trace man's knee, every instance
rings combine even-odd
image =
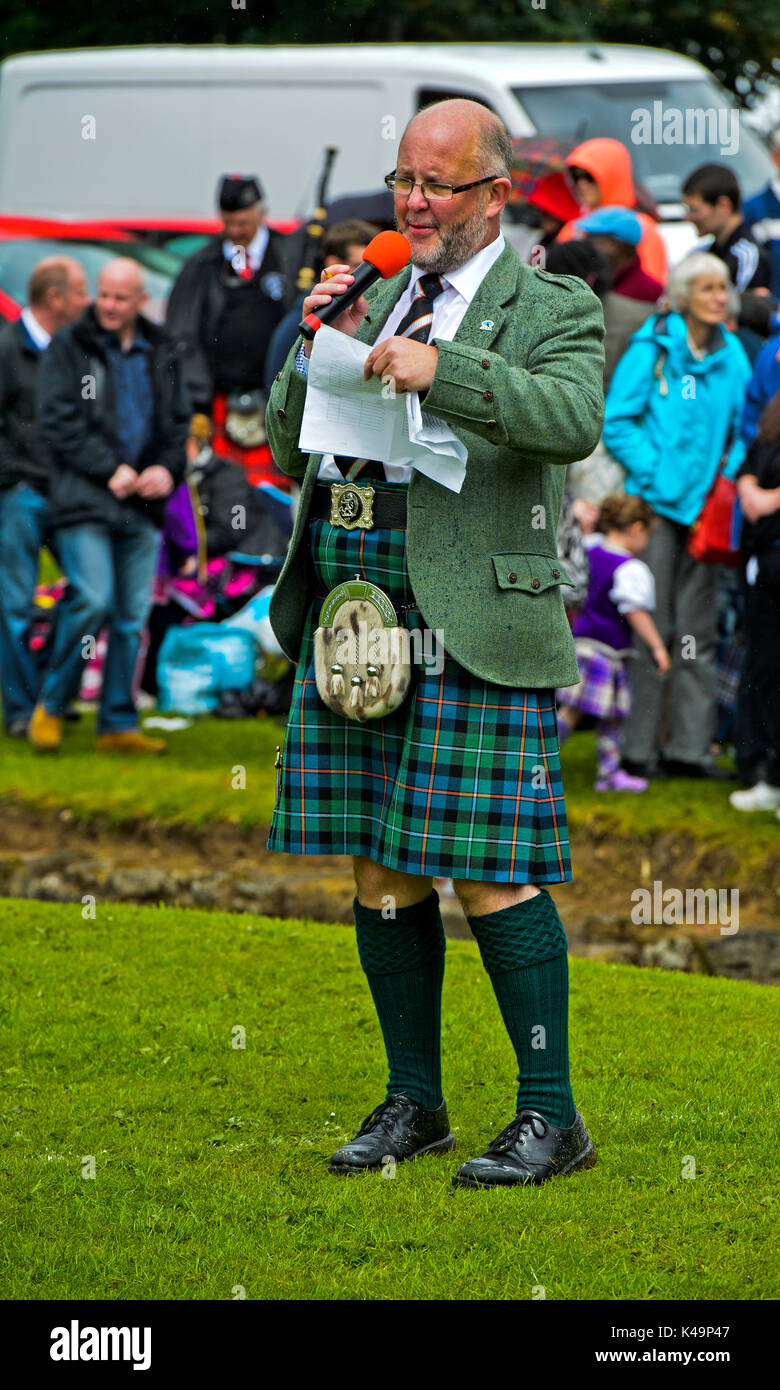
[[[111,617],[114,602],[112,586],[104,580],[97,583],[93,588],[79,580],[75,581],[68,580],[68,610],[74,623],[78,624],[84,636],[91,635],[96,636]]]
[[[140,638],[148,619],[151,606],[151,595],[136,595],[130,603],[124,603],[115,606],[110,616],[112,631],[119,633],[124,637],[135,638]]]
[[[534,885],[525,884],[495,883],[475,880],[453,879],[453,886],[466,916],[480,916],[504,910],[537,895],[539,891]]]
[[[364,906],[378,910],[387,906],[406,907],[424,901],[431,894],[433,878],[403,873],[380,864],[364,856],[354,856],[353,866],[359,902]]]

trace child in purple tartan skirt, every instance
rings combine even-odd
[[[619,729],[631,708],[630,685],[624,661],[632,655],[632,632],[647,644],[661,674],[669,671],[670,659],[650,612],[655,608],[654,578],[648,566],[637,557],[645,550],[655,518],[650,505],[638,496],[607,496],[602,503],[595,534],[584,537],[591,574],[584,606],[572,625],[581,680],[578,685],[559,689],[559,740],[562,745],[584,714],[596,716],[597,777],[595,790],[641,792],[647,789],[647,780],[630,775],[620,767]]]

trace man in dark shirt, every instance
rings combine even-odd
[[[39,362],[54,333],[82,313],[89,300],[85,271],[78,262],[68,257],[49,257],[36,264],[29,281],[28,302],[17,321],[4,323],[0,329],[0,552],[3,568],[3,582],[0,588],[0,678],[4,727],[14,737],[24,737],[36,701],[41,672],[29,648],[29,631],[41,548],[49,538],[50,520],[48,499],[50,460],[35,420],[35,387]]]
[[[741,294],[747,289],[769,292],[772,274],[771,261],[766,251],[759,247],[743,220],[741,190],[736,176],[726,165],[706,164],[691,172],[681,188],[689,218],[703,239],[694,249],[706,250],[720,258],[728,267],[733,284]]]
[[[68,581],[39,698],[27,734],[38,750],[54,750],[60,745],[64,712],[77,692],[84,666],[104,625],[109,633],[97,730],[97,747],[106,752],[159,753],[165,745],[141,735],[131,689],[141,636],[148,612],[166,500],[183,476],[190,409],[176,352],[164,332],[140,314],[147,296],[138,262],[117,258],[100,271],[96,304],[55,338],[40,367],[37,398],[40,429],[52,455],[51,510],[60,560]]]

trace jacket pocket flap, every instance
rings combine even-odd
[[[562,564],[557,558],[542,554],[502,553],[491,556],[499,588],[503,590],[518,590],[532,594],[542,592],[552,587],[565,584],[574,587],[574,581],[570,578]]]

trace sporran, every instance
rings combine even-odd
[[[315,674],[318,693],[325,704],[333,711],[360,722],[381,717],[395,710],[405,698],[411,682],[411,667],[409,633],[399,625],[393,603],[379,587],[358,577],[340,585],[325,596],[320,613],[320,623],[314,634]]]

